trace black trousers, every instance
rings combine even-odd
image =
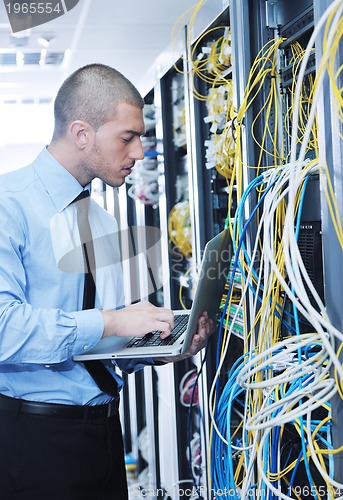
[[[84,421],[53,416],[31,415],[22,413],[16,414],[6,410],[0,410],[0,500],[127,500],[128,496],[124,458],[122,433],[119,414],[108,418],[104,417]]]

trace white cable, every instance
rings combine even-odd
[[[323,381],[317,381],[312,389],[306,386],[287,396],[285,396],[280,400],[270,404],[263,411],[259,409],[258,413],[247,419],[246,426],[246,430],[259,430],[283,425],[301,417],[305,415],[307,411],[316,409],[322,406],[334,396],[337,392],[337,388],[333,379],[328,379]],[[305,397],[308,398],[298,405],[299,401]],[[270,415],[279,410],[276,417]],[[310,396],[308,395],[309,391],[313,394]],[[296,404],[297,406],[293,408]]]

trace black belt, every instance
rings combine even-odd
[[[107,404],[90,406],[62,405],[64,404],[47,403],[35,402],[8,397],[0,394],[0,410],[4,410],[13,412],[17,414],[26,414],[48,416],[61,418],[80,419],[88,419],[107,418],[117,415],[119,410],[119,397]]]

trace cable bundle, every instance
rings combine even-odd
[[[188,199],[177,203],[172,207],[168,217],[168,231],[169,237],[174,246],[180,251],[183,256],[190,258],[192,254],[191,237],[190,209]]]
[[[343,1],[338,0],[332,3],[316,27],[297,69],[297,83],[294,87],[291,116],[291,147],[287,164],[277,138],[284,131],[275,129],[270,138],[271,149],[267,151],[265,138],[270,132],[267,124],[260,144],[261,154],[255,167],[258,174],[244,190],[242,180],[242,163],[236,162],[236,174],[242,189],[235,218],[231,226],[235,255],[218,334],[217,372],[210,391],[210,403],[212,424],[211,461],[211,477],[215,498],[250,499],[265,498],[269,500],[314,498],[318,500],[342,498],[343,486],[335,477],[333,455],[343,452],[343,446],[334,449],[331,436],[332,417],[330,404],[333,397],[343,396],[343,368],[339,357],[343,342],[343,333],[334,326],[305,266],[298,244],[303,206],[308,180],[314,175],[319,176],[339,244],[343,251],[342,227],[337,202],[326,163],[325,148],[320,146],[321,136],[317,132],[317,111],[325,74],[329,76],[338,119],[342,120],[342,105],[341,68],[334,70],[342,27]],[[304,77],[307,61],[320,30],[325,23],[324,52],[308,99],[304,106]],[[224,365],[230,358],[228,353],[238,312],[243,310],[244,323],[243,337],[244,355],[230,368],[224,388],[220,389],[219,381],[225,376]],[[250,79],[243,105],[237,116],[238,125],[260,88],[259,78],[255,75]],[[234,302],[233,286],[236,270],[240,271],[242,278],[241,296],[235,313],[230,305]],[[261,173],[263,152],[275,159],[271,167]],[[277,115],[270,101],[264,112]],[[316,157],[312,159],[306,157],[310,149]],[[248,205],[253,207],[250,214],[246,215]],[[279,96],[273,103],[279,105]]]
[[[238,208],[234,224],[234,235],[239,234],[238,244],[235,249],[235,266],[242,272],[242,295],[238,305],[245,309],[249,290],[255,299],[250,301],[252,324],[244,333],[244,357],[231,373],[225,388],[217,401],[218,379],[228,352],[231,335],[235,332],[235,324],[239,308],[233,316],[231,305],[235,268],[233,269],[221,326],[225,334],[220,333],[220,360],[216,378],[212,386],[210,396],[213,424],[216,434],[213,438],[212,476],[215,488],[226,489],[233,498],[248,498],[248,494],[256,495],[278,494],[280,498],[301,498],[301,496],[287,496],[284,492],[289,488],[293,495],[296,486],[292,472],[297,460],[280,464],[276,457],[284,443],[285,426],[290,425],[301,443],[299,463],[306,461],[309,470],[316,470],[324,479],[329,464],[323,450],[319,460],[310,453],[311,445],[316,455],[321,447],[321,432],[313,433],[312,415],[320,408],[329,422],[330,399],[337,393],[337,386],[331,374],[334,365],[341,379],[343,371],[328,336],[329,329],[343,340],[343,336],[324,320],[325,309],[315,310],[306,295],[296,296],[293,314],[283,311],[283,294],[294,295],[294,287],[288,283],[285,274],[285,260],[280,245],[275,244],[275,221],[280,220],[275,214],[278,209],[284,209],[283,199],[289,195],[289,180],[293,166],[287,165],[266,172],[250,184]],[[258,211],[258,205],[245,224],[243,217],[244,206],[249,195],[263,185],[264,189],[259,203],[265,206],[258,225],[255,244],[250,253],[246,244],[247,231]],[[304,180],[312,173],[318,171],[318,164],[309,162],[303,166],[303,177],[297,192],[299,214],[306,186]],[[231,440],[231,427],[241,429],[240,444],[233,451]],[[301,332],[299,311],[313,327],[313,332],[305,334]],[[243,406],[241,424],[235,422],[237,415],[233,411],[235,404]],[[314,312],[323,319],[321,329],[315,319]],[[306,269],[301,277],[299,289],[306,279]],[[288,333],[281,336],[281,322]],[[227,465],[227,469],[221,471],[223,459]],[[263,242],[261,255],[259,243],[260,236]],[[254,269],[258,257],[259,269]],[[307,477],[311,486],[311,471]],[[291,456],[295,452],[291,445]],[[301,221],[298,215],[296,225]],[[233,467],[234,457],[237,469]]]
[[[226,76],[227,71],[232,65],[231,33],[229,27],[224,26],[220,26],[208,30],[200,37],[194,45],[191,51],[191,74],[194,80],[195,75],[202,81],[214,88],[227,83]],[[216,31],[224,31],[224,33],[213,41],[207,42],[205,40]],[[206,96],[202,95],[201,92],[194,87],[194,96],[200,100],[206,100]],[[201,50],[198,49],[200,45]]]
[[[145,160],[137,161],[134,171],[126,177],[126,182],[131,185],[127,192],[130,197],[141,202],[146,205],[150,205],[154,206],[158,205],[160,194],[159,181],[158,181],[160,174],[157,167],[157,161],[152,159],[147,159]]]
[[[235,156],[237,173],[237,179],[241,186],[241,178],[242,168],[247,165],[243,165],[243,155],[241,149],[241,137],[244,130],[251,135],[252,140],[256,143],[259,148],[259,154],[256,163],[257,175],[261,167],[266,167],[267,164],[263,165],[263,159],[270,164],[274,166],[281,165],[284,161],[284,149],[282,115],[282,107],[281,98],[279,92],[279,86],[281,79],[278,69],[279,53],[279,48],[283,41],[282,37],[268,41],[268,42],[259,52],[251,68],[242,103],[237,112],[237,117],[235,121],[236,145],[237,147]],[[250,131],[244,127],[244,120],[248,110],[257,102],[258,110],[254,115]],[[259,129],[262,130],[261,134],[258,133]],[[248,135],[247,140],[250,140]]]
[[[299,89],[298,101],[295,101],[295,93],[299,70],[305,51],[298,42],[291,44],[292,57],[290,61],[292,65],[292,83],[288,90],[290,97],[290,101],[287,106],[287,111],[285,114],[284,124],[287,135],[291,138],[293,133],[295,133],[292,128],[293,124],[292,119],[295,106],[299,110],[299,114],[297,126],[297,143],[300,147],[302,143],[306,127],[309,117],[309,112],[311,108],[313,100],[314,84],[314,78],[311,73],[303,79],[303,83]],[[306,153],[310,152],[314,152],[316,158],[318,155],[317,124],[315,120],[312,127],[310,136],[308,140]]]
[[[198,389],[195,384],[197,380],[197,372],[195,368],[185,373],[181,380],[179,385],[180,395],[180,401],[183,406],[189,407],[192,399],[192,405],[199,405],[198,393]]]
[[[131,185],[127,192],[128,196],[143,203],[145,205],[157,206],[159,202],[160,192],[159,180],[160,172],[158,168],[156,145],[156,136],[145,136],[141,138],[145,156],[143,160],[137,161],[134,169],[126,178],[126,183]],[[149,123],[150,129],[155,121],[154,120],[154,115],[152,116],[151,106],[144,108],[145,114],[145,123]]]
[[[211,87],[207,96],[206,105],[208,114],[204,121],[211,124],[210,131],[211,134],[209,139],[205,141],[206,153],[206,168],[216,168],[217,171],[226,178],[230,180],[232,173],[234,164],[235,144],[233,126],[234,109],[233,104],[233,90],[232,81],[228,80],[225,84],[218,87]]]
[[[191,74],[193,78],[193,94],[199,100],[205,101],[208,113],[205,122],[210,123],[210,138],[205,141],[206,155],[206,167],[216,169],[225,179],[230,179],[232,174],[235,150],[233,124],[234,113],[233,100],[233,90],[232,81],[226,78],[228,69],[232,66],[231,32],[229,27],[219,26],[206,31],[197,41],[194,45],[191,52]],[[201,81],[206,83],[209,88],[207,95],[203,95],[195,86],[195,75]],[[223,35],[209,42],[204,41],[218,30],[223,31]]]

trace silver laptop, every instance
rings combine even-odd
[[[232,255],[231,250],[229,230],[227,229],[217,235],[206,244],[199,272],[199,277],[191,309],[174,311],[174,327],[169,337],[162,340],[158,331],[149,333],[142,337],[126,337],[110,336],[103,339],[93,348],[85,353],[73,357],[74,361],[82,361],[100,359],[123,358],[144,358],[174,356],[186,352],[191,344],[192,338],[197,329],[198,319],[203,311],[207,311],[210,318],[215,319],[218,313],[230,265]]]

